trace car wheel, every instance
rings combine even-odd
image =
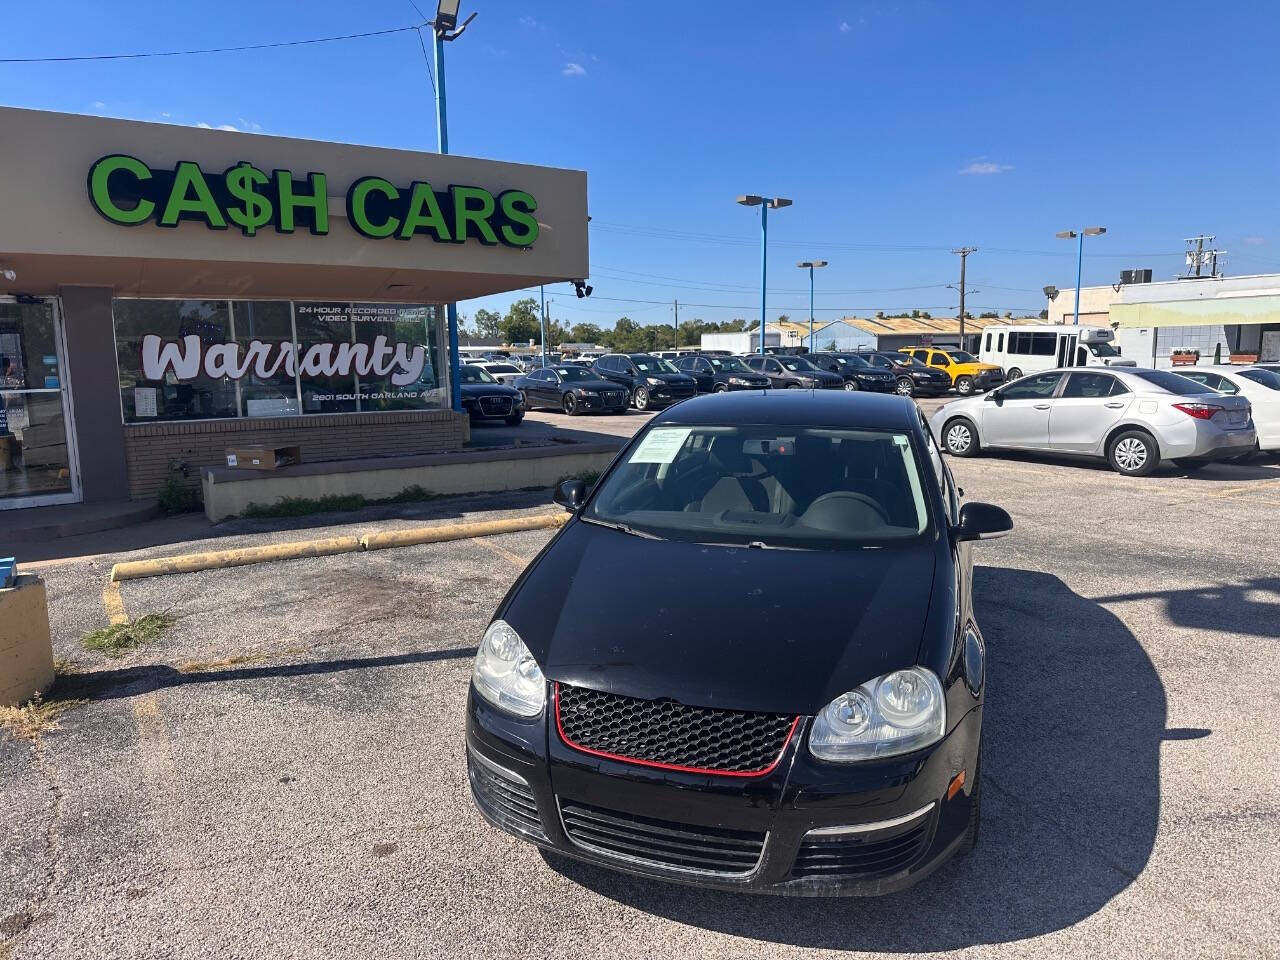
[[[962,418],[956,418],[947,422],[943,429],[944,446],[949,454],[959,457],[969,457],[976,456],[980,450],[980,445],[975,428],[969,420]]]
[[[645,387],[637,387],[633,394],[633,405],[639,411],[644,411],[648,409],[649,405],[649,393]]]
[[[798,389],[802,388],[802,385],[796,382],[790,382],[786,384],[786,388],[791,389]]]
[[[713,393],[722,393],[727,392],[728,388],[727,384],[721,383],[717,383],[713,388]]]
[[[1160,456],[1155,442],[1151,435],[1139,430],[1129,430],[1121,433],[1112,440],[1108,449],[1108,460],[1115,471],[1128,476],[1147,476],[1155,470],[1159,463]]]
[[[855,380],[846,380],[843,385],[843,390],[851,392],[859,390],[859,387]]]
[[[962,396],[970,396],[974,391],[974,385],[971,377],[966,376],[962,376],[956,379],[954,386],[956,393]]]
[[[1006,382],[1022,378],[1023,374],[1020,368],[1015,367],[1008,370]]]
[[[521,424],[523,419],[523,414],[514,414],[505,418],[505,423],[509,426],[517,426]]]
[[[981,804],[982,784],[981,761],[980,756],[975,766],[974,777],[975,781],[974,788],[970,798],[970,805],[969,820],[964,837],[957,851],[958,855],[963,856],[969,853],[976,847],[979,836],[981,821]]]
[[[525,390],[521,389],[519,391],[521,398],[523,407],[527,410],[532,409],[530,402]]]
[[[896,380],[895,393],[901,396],[910,397],[914,397],[914,387],[910,378],[903,377]]]
[[[578,403],[576,397],[571,393],[565,393],[562,397],[562,409],[565,414],[571,416],[575,415],[578,411]]]

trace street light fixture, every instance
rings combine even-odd
[[[746,206],[761,206],[762,239],[761,254],[761,311],[759,353],[765,355],[766,325],[767,251],[767,214],[769,209],[778,209],[792,205],[791,199],[778,197],[772,198],[750,194],[737,196],[737,203]]]
[[[829,261],[821,260],[797,262],[797,267],[803,269],[807,268],[809,272],[810,290],[809,333],[809,351],[814,353],[814,269],[827,266]]]
[[[1077,260],[1077,273],[1074,310],[1074,324],[1079,326],[1079,311],[1081,291],[1083,240],[1085,236],[1098,236],[1106,233],[1106,228],[1101,226],[1086,227],[1078,233],[1073,230],[1060,231],[1056,233],[1056,237],[1064,239],[1077,239],[1078,243]]]

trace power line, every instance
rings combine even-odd
[[[129,53],[11,58],[0,58],[0,63],[15,64],[55,63],[173,57],[240,52],[319,44],[383,36],[417,30],[426,24],[407,26],[350,34],[307,39],[225,47]]]

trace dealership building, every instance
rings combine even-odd
[[[6,145],[0,162],[0,509],[70,503],[152,499],[172,474],[196,484],[201,468],[223,463],[228,447],[299,445],[307,461],[458,451],[470,436],[467,416],[451,409],[445,303],[588,276],[586,174],[576,171],[436,154],[0,107]]]

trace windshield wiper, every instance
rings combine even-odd
[[[596,519],[582,518],[584,522],[611,528],[630,535],[645,539],[654,540],[662,540],[663,538],[649,532],[640,530],[623,523]]]

